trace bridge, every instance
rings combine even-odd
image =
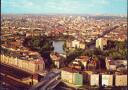
[[[54,88],[60,83],[61,79],[60,78],[60,74],[61,74],[59,70],[52,70],[51,72],[47,73],[45,77],[38,83],[30,88],[29,90],[53,90],[53,88]]]

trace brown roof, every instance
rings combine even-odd
[[[65,71],[73,73],[79,73],[79,70],[72,68],[66,67],[61,69],[64,71]]]
[[[89,57],[87,56],[81,56],[78,58],[76,58],[81,60],[79,61],[86,61],[86,63],[89,59]]]

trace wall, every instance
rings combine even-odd
[[[93,86],[99,86],[99,74],[91,74],[90,77],[90,85]]]
[[[3,55],[1,55],[1,63],[2,63],[15,67],[26,71],[35,73],[35,72],[39,71],[44,70],[45,67],[43,66],[45,66],[44,63],[35,63],[35,61],[22,60],[17,58],[7,56]],[[39,67],[39,68],[38,69],[38,67]]]
[[[102,75],[102,87],[103,85],[108,86],[113,86],[113,75]]]
[[[61,72],[61,76],[62,80],[72,84],[82,86],[83,84],[83,76],[81,74],[77,73],[70,72],[62,70]]]
[[[115,86],[127,86],[127,75],[115,75]]]

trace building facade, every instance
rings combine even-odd
[[[76,71],[72,70],[74,71],[67,69],[63,69],[61,72],[61,76],[62,80],[68,83],[70,83],[77,86],[82,86],[83,84],[83,76]]]
[[[1,59],[0,60],[2,64],[4,64],[12,66],[26,71],[29,72],[36,73],[34,72],[43,71],[45,68],[45,64],[43,60],[33,60],[33,61],[18,59],[20,58],[10,57],[3,54],[1,54]]]
[[[99,49],[103,50],[104,46],[107,45],[107,40],[104,38],[98,38],[96,41],[96,48],[101,48]]]

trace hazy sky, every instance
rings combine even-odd
[[[77,14],[127,14],[127,0],[1,0],[1,12],[4,13],[35,13],[43,14],[44,13],[60,13]]]

